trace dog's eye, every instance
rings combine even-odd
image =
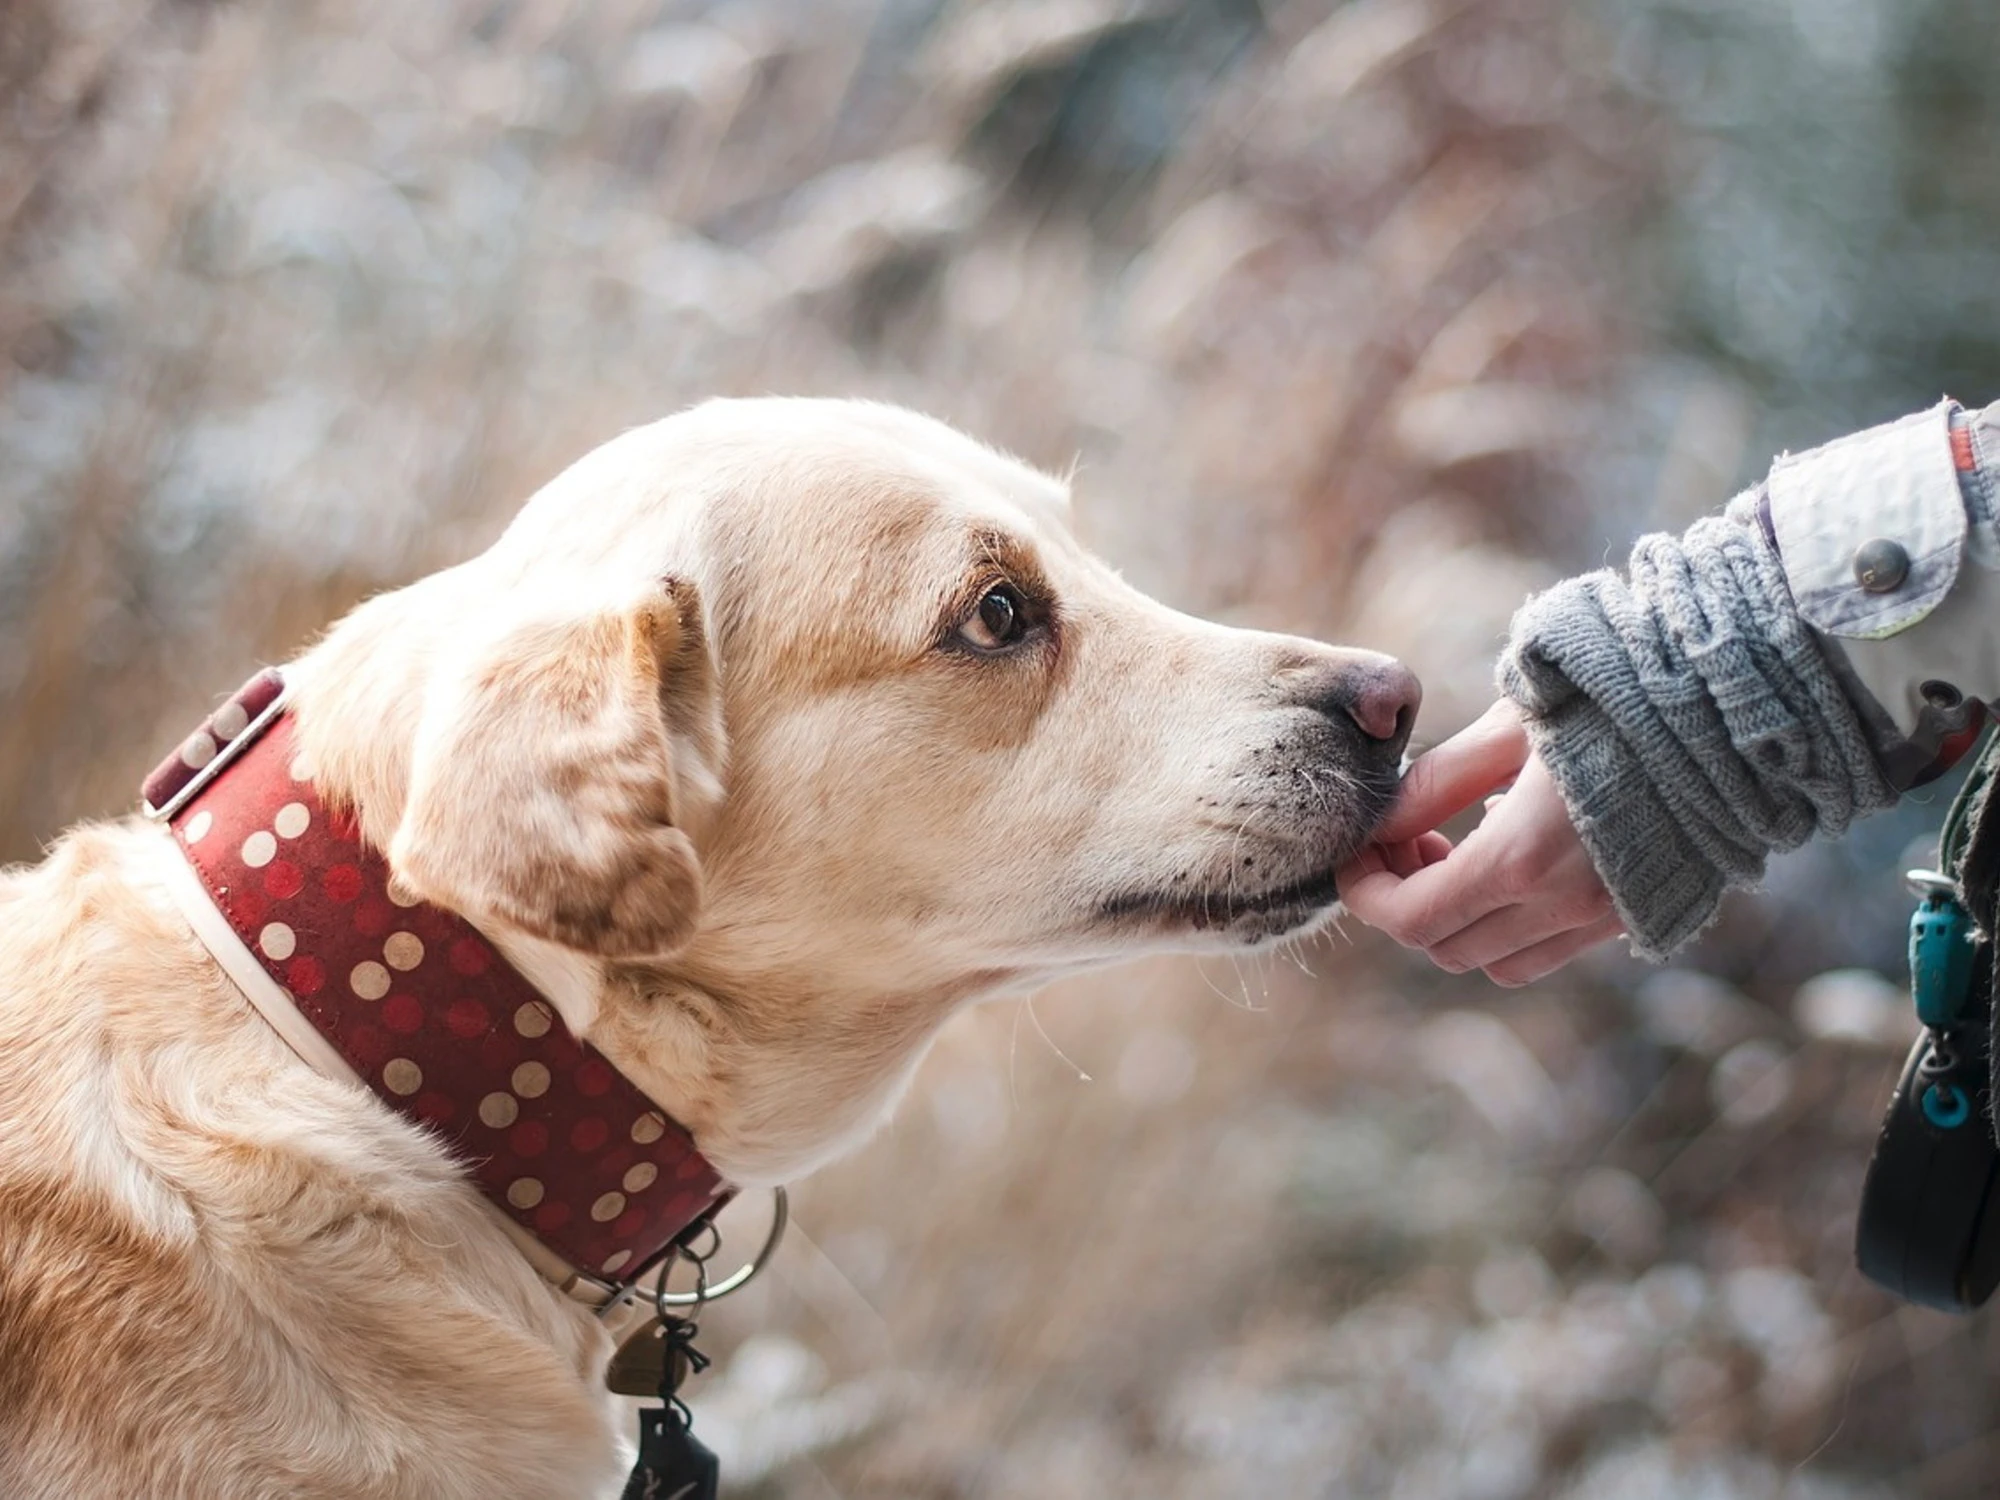
[[[977,650],[996,651],[1018,643],[1025,635],[1030,625],[1028,606],[1012,585],[1000,584],[988,590],[981,598],[973,614],[959,629],[960,638]]]

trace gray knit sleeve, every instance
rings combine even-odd
[[[1684,536],[1648,535],[1635,546],[1628,579],[1608,570],[1569,580],[1530,600],[1517,615],[1499,670],[1500,688],[1522,707],[1533,744],[1549,770],[1641,956],[1659,959],[1693,938],[1712,921],[1725,890],[1757,881],[1770,851],[1795,848],[1816,833],[1840,834],[1855,817],[1891,805],[1897,797],[1879,770],[1866,732],[1811,631],[1794,608],[1782,563],[1759,518],[1762,489],[1740,496],[1723,515],[1698,521]]]

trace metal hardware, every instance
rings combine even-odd
[[[162,807],[156,808],[148,801],[142,801],[141,814],[154,822],[168,822],[214,780],[236,758],[254,742],[261,734],[288,706],[291,689],[287,682],[276,698],[251,721],[240,734],[218,747],[216,754],[178,791]]]
[[[1942,711],[1956,710],[1964,703],[1964,694],[1953,684],[1937,679],[1927,679],[1920,684],[1919,693],[1926,703]]]
[[[1857,581],[1865,591],[1876,594],[1893,592],[1905,582],[1911,569],[1911,560],[1907,551],[1900,543],[1888,538],[1876,537],[1862,544],[1853,556],[1853,570]]]
[[[676,1257],[669,1258],[663,1267],[654,1300],[664,1317],[666,1308],[697,1306],[716,1301],[742,1289],[763,1271],[781,1242],[788,1223],[788,1201],[785,1188],[773,1188],[773,1220],[763,1244],[752,1260],[711,1287],[707,1282],[705,1262],[719,1247],[719,1239],[706,1255],[696,1255],[683,1248]],[[667,1290],[667,1278],[675,1258],[685,1258],[697,1265],[697,1290],[687,1293],[677,1293]],[[703,1226],[713,1233],[713,1223]]]

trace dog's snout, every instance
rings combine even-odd
[[[1360,678],[1343,708],[1366,736],[1379,742],[1392,742],[1399,748],[1406,743],[1422,698],[1422,688],[1414,673],[1400,662],[1391,661],[1378,668],[1372,667],[1355,674]]]
[[[1341,664],[1318,674],[1300,704],[1333,719],[1344,718],[1352,722],[1366,739],[1399,756],[1408,740],[1423,695],[1416,675],[1399,661],[1385,656]]]

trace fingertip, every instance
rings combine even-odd
[[[1365,922],[1369,921],[1367,907],[1377,886],[1387,882],[1393,885],[1401,882],[1382,864],[1380,855],[1371,849],[1335,872],[1336,893],[1351,913]]]
[[[1386,857],[1382,847],[1376,844],[1370,844],[1365,846],[1335,870],[1336,887],[1344,892],[1350,884],[1383,872],[1387,869]]]
[[[1511,703],[1504,699],[1473,724],[1434,747],[1411,763],[1402,778],[1395,800],[1375,835],[1380,842],[1398,843],[1433,829],[1515,779],[1529,753],[1525,732]]]

